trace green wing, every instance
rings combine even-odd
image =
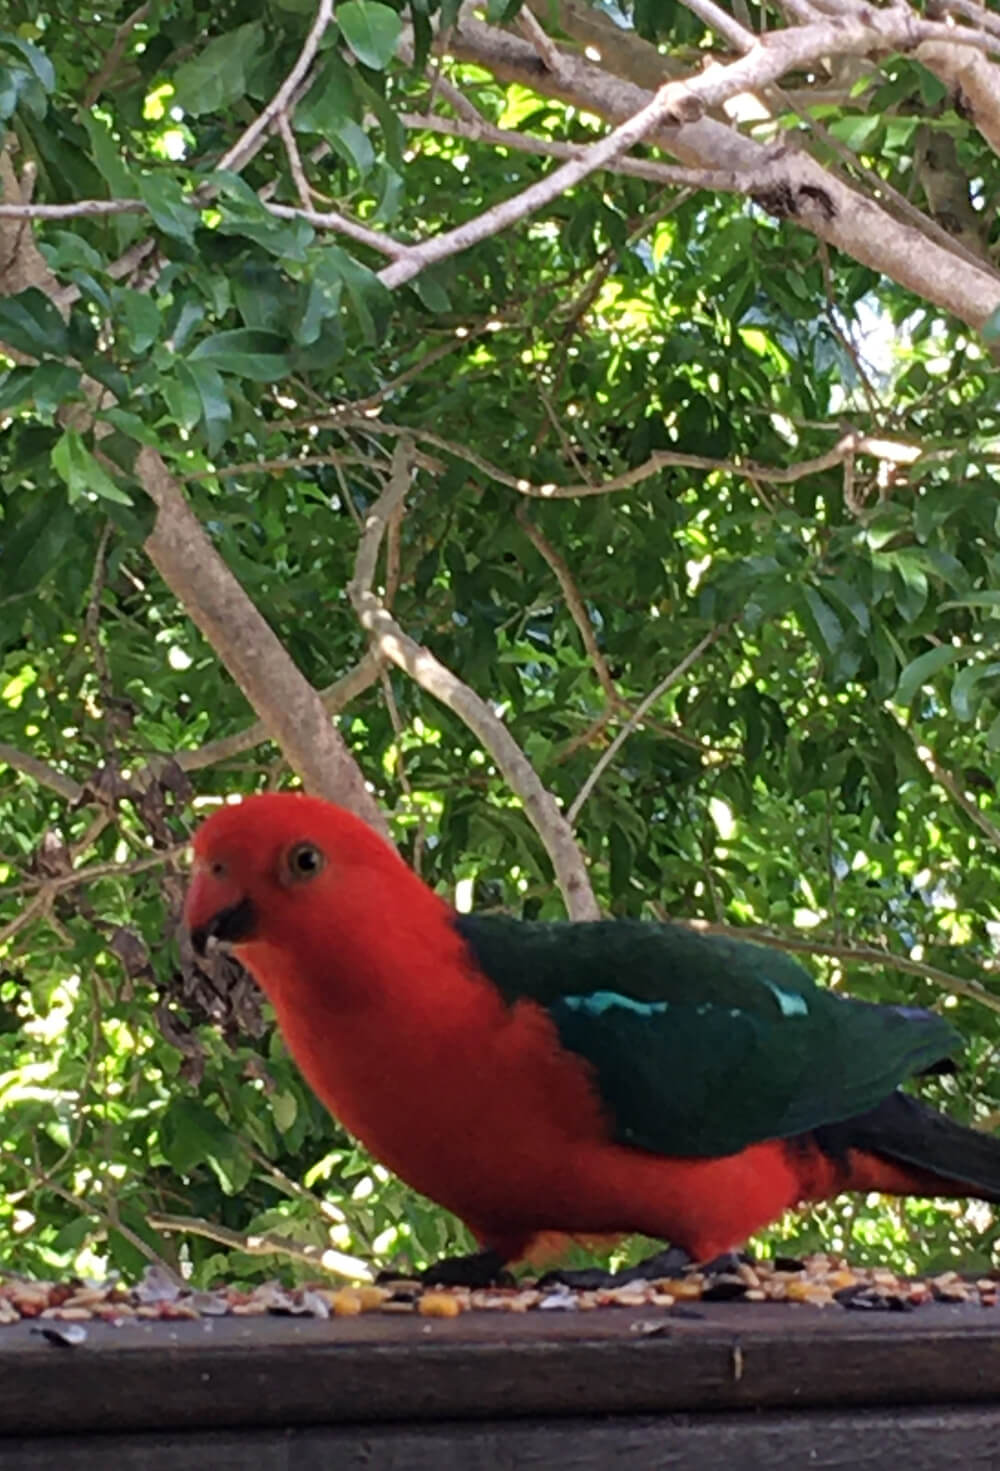
[[[962,1044],[957,1032],[937,1015],[914,1008],[883,1006],[846,999],[817,986],[807,972],[787,955],[760,945],[700,934],[682,927],[630,921],[606,921],[590,924],[536,924],[474,914],[455,921],[477,964],[511,1004],[530,999],[548,1010],[564,1046],[590,1063],[604,1104],[620,1141],[661,1153],[698,1157],[728,1155],[760,1140],[788,1137],[868,1111],[887,1097],[902,1081],[953,1054]]]

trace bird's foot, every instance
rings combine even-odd
[[[698,1264],[684,1248],[672,1246],[649,1256],[633,1266],[613,1272],[597,1268],[549,1271],[537,1282],[540,1289],[562,1285],[581,1290],[605,1290],[618,1288],[633,1282],[680,1278],[694,1270],[698,1270],[708,1277],[726,1277],[738,1275],[740,1266],[753,1260],[746,1253],[726,1252],[706,1263]]]
[[[504,1259],[498,1252],[489,1249],[459,1257],[444,1258],[422,1272],[419,1279],[424,1286],[441,1286],[479,1288],[515,1286],[514,1278],[505,1270]]]

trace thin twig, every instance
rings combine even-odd
[[[93,78],[85,91],[81,105],[81,112],[87,114],[103,92],[105,86],[117,69],[132,31],[147,19],[151,9],[151,3],[147,0],[125,19],[117,29],[111,45],[100,68]]]
[[[153,1213],[147,1216],[147,1223],[155,1230],[196,1235],[250,1256],[282,1255],[351,1281],[372,1282],[374,1277],[372,1270],[363,1260],[330,1247],[322,1247],[299,1243],[272,1232],[243,1234],[212,1222],[191,1216]]]
[[[609,701],[618,702],[619,696],[605,656],[600,648],[584,601],[576,585],[568,565],[540,530],[528,517],[521,505],[517,512],[517,519],[531,542],[553,572],[560,586],[568,610],[578,630],[586,652],[593,666],[600,685]]]
[[[333,17],[333,0],[320,0],[315,18],[299,56],[279,90],[262,112],[218,162],[217,170],[238,172],[253,155],[258,144],[277,117],[288,109],[295,91],[306,75],[318,50],[321,40]]]
[[[523,803],[525,812],[546,848],[571,918],[590,919],[600,917],[583,856],[562,813],[517,742],[487,703],[428,650],[406,634],[372,590],[379,552],[390,516],[402,505],[411,475],[408,441],[400,440],[393,458],[393,467],[388,486],[367,514],[348,593],[353,607],[379,653],[402,668],[416,682],[455,713],[492,756],[509,785]]]
[[[1000,998],[977,982],[958,977],[937,967],[871,946],[859,946],[776,933],[765,928],[733,925],[700,919],[690,920],[674,916],[660,909],[660,917],[666,921],[700,932],[753,941],[792,953],[801,953],[833,958],[849,963],[892,969],[924,979],[952,993],[977,1002],[1000,1013]]]
[[[628,721],[620,729],[611,743],[598,759],[566,814],[570,824],[574,824],[587,799],[607,767],[615,758],[622,745],[641,723],[645,714],[678,680],[682,678],[704,653],[729,631],[732,625],[731,620],[715,626],[688,653],[645,697],[636,707]]]

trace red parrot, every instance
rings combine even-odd
[[[963,1127],[898,1090],[921,1071],[946,1070],[962,1039],[943,1018],[918,1008],[862,1003],[823,989],[789,956],[764,946],[695,933],[681,926],[625,920],[541,923],[458,913],[419,879],[392,848],[358,818],[322,800],[298,794],[265,794],[217,809],[198,830],[185,916],[196,952],[213,940],[227,944],[269,996],[289,1050],[322,1103],[387,1167],[467,1223],[483,1250],[431,1268],[430,1281],[491,1281],[550,1233],[593,1237],[638,1232],[673,1243],[642,1268],[668,1275],[682,1259],[716,1259],[796,1205],[853,1190],[1000,1200],[1000,1140]]]

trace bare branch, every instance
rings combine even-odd
[[[244,729],[229,736],[219,738],[194,749],[177,751],[173,758],[184,772],[201,770],[241,754],[273,738],[264,720],[259,720]],[[378,680],[380,663],[376,655],[368,651],[356,666],[332,684],[319,692],[319,697],[329,715],[336,715],[352,701]]]
[[[105,86],[116,71],[133,30],[147,19],[151,9],[151,4],[148,0],[128,16],[117,29],[114,39],[100,68],[86,89],[80,108],[84,113],[88,112],[101,95]]]
[[[364,245],[393,260],[405,260],[409,255],[411,249],[382,232],[374,230],[337,211],[317,211],[309,207],[300,208],[267,202],[265,206],[271,214],[284,219],[301,219],[317,228],[334,230]]]
[[[412,247],[406,259],[383,269],[379,277],[389,289],[405,283],[426,266],[460,252],[533,213],[662,128],[676,132],[681,125],[699,120],[708,106],[718,105],[740,92],[758,88],[776,80],[787,71],[814,62],[827,53],[863,54],[877,45],[901,44],[910,50],[922,36],[947,29],[928,22],[920,22],[908,11],[867,11],[865,23],[855,18],[818,22],[762,39],[753,49],[726,67],[717,67],[682,81],[666,83],[636,114],[547,178],[460,226]]]
[[[1000,153],[1000,69],[972,47],[938,41],[923,43],[917,50],[917,59],[950,88],[957,88],[976,126],[995,152]]]
[[[373,1282],[372,1269],[362,1260],[330,1247],[322,1247],[299,1243],[278,1234],[269,1232],[244,1234],[196,1217],[150,1213],[146,1224],[158,1231],[196,1235],[248,1255],[265,1256],[278,1255],[299,1261],[352,1281]]]
[[[316,15],[300,54],[281,87],[262,112],[218,162],[217,167],[220,171],[239,171],[255,153],[259,144],[278,116],[287,110],[298,87],[305,77],[316,54],[321,40],[333,17],[333,0],[320,0]]]
[[[1000,850],[1000,830],[966,792],[958,779],[946,768],[942,766],[917,732],[898,718],[889,706],[889,712],[901,730],[906,734],[913,744],[915,754],[933,780],[970,819],[996,849]]]
[[[599,682],[608,700],[615,704],[619,703],[619,696],[606,659],[598,644],[591,620],[568,565],[540,530],[527,516],[522,505],[518,508],[517,519],[531,542],[553,572],[561,588],[566,605],[577,628],[587,654],[593,666]]]
[[[517,24],[521,32],[533,47],[548,70],[558,75],[561,64],[561,57],[559,49],[528,8],[520,10],[517,19]]]
[[[699,919],[691,920],[677,917],[662,911],[661,918],[699,932],[753,941],[792,953],[801,953],[834,958],[847,963],[894,970],[919,977],[951,993],[979,1003],[1000,1013],[1000,998],[979,983],[959,977],[933,966],[871,946],[858,946],[776,933],[764,928],[739,926]]]
[[[756,43],[758,38],[712,0],[684,0],[685,6],[701,19],[709,29],[713,30],[724,39],[738,52],[748,52]]]
[[[712,118],[704,116],[697,121],[654,130],[648,141],[664,148],[683,163],[699,168],[756,171],[772,168],[770,183],[756,194],[759,203],[779,218],[788,218],[863,263],[974,326],[981,327],[1000,300],[1000,287],[991,268],[971,264],[953,249],[890,214],[804,153],[790,150],[776,157],[775,150]],[[451,55],[484,66],[502,81],[515,82],[612,120],[634,115],[649,98],[649,91],[606,73],[589,61],[565,54],[558,78],[540,66],[532,47],[516,36],[466,17],[448,43]],[[905,25],[915,18],[909,12],[891,11]],[[757,43],[774,48],[786,33]],[[956,41],[955,29],[932,39]],[[761,84],[747,79],[747,91]],[[835,41],[833,53],[844,49]]]
[[[288,114],[284,110],[278,114],[277,121],[290,169],[303,209],[310,212],[312,208],[312,196]]]
[[[0,765],[5,765],[29,777],[38,784],[51,790],[67,801],[75,804],[82,798],[83,788],[79,783],[44,761],[5,743],[0,743]]]
[[[356,762],[332,723],[320,697],[300,672],[280,641],[217,552],[187,503],[180,488],[156,450],[144,446],[136,460],[136,475],[158,510],[154,526],[144,545],[148,556],[222,660],[308,789],[352,810],[386,837],[387,826]]]
[[[535,155],[564,159],[578,158],[585,147],[492,126],[483,119],[471,122],[434,115],[405,113],[400,116],[404,126],[496,145]],[[647,160],[619,157],[606,166],[611,171],[665,185],[746,194],[751,194],[767,180],[751,174],[725,170],[694,169]]]
[[[821,455],[785,466],[764,466],[752,461],[743,463],[665,450],[656,451],[640,465],[595,485],[585,482],[562,486],[549,483],[537,484],[504,470],[462,444],[447,440],[430,430],[365,419],[363,423],[372,433],[413,438],[466,461],[491,479],[529,498],[548,500],[581,498],[618,492],[629,489],[667,468],[685,468],[732,475],[756,482],[789,484],[834,467],[862,452],[897,464],[904,447],[897,442],[851,431]],[[338,417],[338,422],[346,423],[346,417]],[[906,459],[917,459],[915,452]]]
[[[600,913],[590,883],[585,862],[563,814],[514,738],[484,700],[426,649],[406,634],[372,590],[379,550],[391,515],[401,506],[409,485],[410,468],[406,441],[397,446],[389,485],[367,514],[348,593],[356,612],[379,654],[397,664],[416,682],[455,713],[492,756],[511,788],[523,803],[525,811],[546,848],[570,916],[581,920],[598,918]]]
[[[684,676],[697,660],[731,628],[733,622],[729,621],[715,627],[698,642],[684,657],[641,701],[595,764],[570,807],[567,816],[570,823],[574,824],[587,799],[608,766],[614,759],[626,740],[642,722],[644,716],[667,691]]]

